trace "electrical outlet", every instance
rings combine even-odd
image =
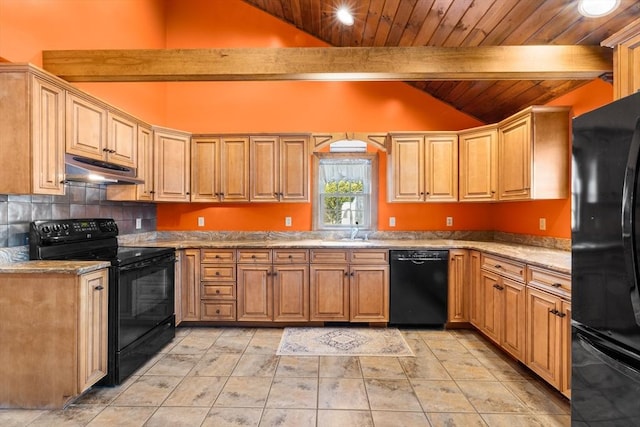
[[[204,227],[205,225],[205,218],[203,217],[198,217],[198,226],[200,227]]]
[[[453,226],[453,217],[446,217],[446,226],[450,227]]]
[[[539,229],[542,230],[546,230],[546,218],[539,218]]]
[[[135,229],[141,229],[142,227],[142,219],[140,218],[136,218],[135,223]]]
[[[395,227],[396,225],[396,218],[394,217],[389,217],[389,226],[391,227]]]
[[[286,217],[285,218],[285,226],[287,227],[291,227],[292,225],[292,218],[288,216]]]

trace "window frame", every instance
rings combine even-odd
[[[378,189],[379,185],[378,176],[378,152],[339,153],[333,152],[313,152],[312,179],[313,179],[312,192],[312,229],[315,231],[350,231],[353,225],[345,225],[325,226],[319,218],[320,213],[323,212],[321,204],[319,188],[319,179],[320,161],[327,158],[348,159],[363,159],[371,161],[370,189],[370,211],[369,213],[370,223],[368,227],[359,224],[359,230],[372,232],[377,230],[378,220]]]

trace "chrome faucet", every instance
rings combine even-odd
[[[351,240],[355,240],[359,231],[358,224],[357,220],[354,227],[352,227],[351,232]]]

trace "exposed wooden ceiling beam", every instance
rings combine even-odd
[[[610,50],[596,46],[546,46],[533,46],[424,47],[364,47],[185,49],[147,50],[55,50],[43,52],[43,65],[46,70],[71,82],[198,81],[279,80],[407,81],[416,80],[578,80],[593,79],[612,70],[612,54]]]

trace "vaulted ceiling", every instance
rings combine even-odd
[[[636,0],[621,0],[618,10],[602,18],[585,18],[577,12],[577,0],[243,0],[248,3],[336,47],[409,47],[414,46],[457,47],[537,45],[586,45],[599,46],[600,42],[640,17],[640,3]],[[468,80],[462,81],[420,80],[407,83],[487,123],[496,122],[530,105],[543,104],[584,84],[586,80]],[[335,9],[342,4],[350,5],[355,17],[354,26],[345,26],[336,21]]]

